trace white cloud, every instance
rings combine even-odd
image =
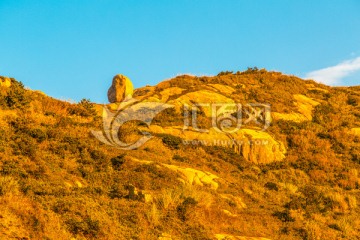
[[[355,72],[360,70],[360,57],[344,61],[334,66],[329,67],[310,72],[306,74],[305,78],[308,79],[312,79],[325,84],[330,85],[337,85],[342,83],[342,79],[354,73]]]

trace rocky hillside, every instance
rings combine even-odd
[[[121,75],[115,76],[108,94],[111,103],[104,108],[85,99],[76,104],[56,100],[40,92],[25,90],[21,83],[11,78],[0,77],[0,239],[251,239],[357,239],[360,234],[360,87],[335,88],[275,72],[250,68],[242,73],[222,72],[212,77],[179,76],[155,85],[133,90],[130,80]],[[143,138],[141,144],[133,145]]]

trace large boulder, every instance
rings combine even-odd
[[[7,77],[1,77],[0,75],[0,86],[6,87],[10,87],[11,85],[11,79]]]
[[[123,100],[127,98],[131,98],[133,93],[134,89],[133,85],[129,78],[123,75],[119,74],[115,76],[114,76],[111,87],[109,88],[108,93],[108,99],[110,103],[122,102]]]

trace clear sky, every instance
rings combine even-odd
[[[38,89],[53,97],[78,101],[83,98],[102,103],[107,102],[106,92],[114,75],[120,73],[128,76],[136,87],[152,85],[179,74],[188,73],[199,75],[214,75],[221,71],[229,70],[236,71],[255,66],[308,78],[315,78],[319,81],[334,85],[360,85],[360,0],[273,0],[156,0],[151,1],[123,0],[0,0],[0,75],[14,77],[32,89]]]

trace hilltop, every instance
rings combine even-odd
[[[11,239],[222,239],[356,239],[360,234],[360,174],[360,86],[348,87],[332,87],[276,72],[251,68],[241,72],[221,72],[217,76],[205,77],[182,75],[153,86],[148,86],[134,90],[133,99],[126,102],[142,113],[145,122],[131,121],[119,126],[118,140],[129,145],[144,136],[144,131],[152,136],[143,144],[127,150],[119,148],[119,143],[104,133],[105,139],[115,146],[102,143],[93,135],[104,130],[103,113],[110,118],[117,118],[121,103],[109,103],[104,112],[102,106],[85,99],[76,104],[60,101],[37,91],[26,90],[20,82],[12,78],[0,77],[0,239]],[[229,120],[237,116],[242,116],[241,129],[230,134]],[[214,105],[220,108],[220,115],[215,124],[211,109]],[[189,107],[189,121],[184,120],[184,105]],[[222,106],[229,106],[230,110],[240,107],[230,115]]]

